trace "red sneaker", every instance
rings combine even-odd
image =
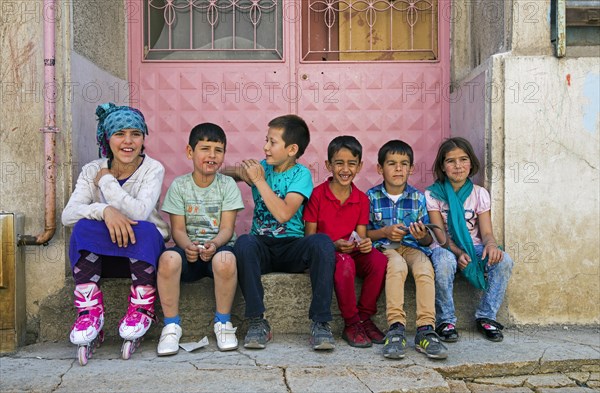
[[[345,327],[342,334],[342,338],[347,341],[350,346],[361,348],[371,347],[372,343],[360,322],[358,322],[351,325]]]
[[[366,320],[361,322],[362,326],[363,326],[364,330],[371,341],[376,344],[384,344],[385,336],[381,330],[377,327],[371,319]]]

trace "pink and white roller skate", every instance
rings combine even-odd
[[[78,316],[72,328],[70,335],[70,341],[74,344],[78,345],[78,358],[80,365],[85,366],[92,355],[94,350],[103,342],[104,338],[103,326],[104,322],[104,310],[102,293],[95,283],[89,283],[77,285],[74,292],[75,298],[74,302],[75,306],[78,311]]]
[[[129,306],[126,314],[122,319],[120,323],[119,332],[120,336],[125,340],[122,347],[122,358],[126,360],[130,358],[131,354],[138,348],[144,335],[151,326],[152,321],[155,321],[154,309],[155,293],[155,287],[149,286],[131,286],[131,292],[129,296]]]

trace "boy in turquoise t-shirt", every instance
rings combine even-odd
[[[176,246],[168,249],[159,258],[157,284],[164,317],[164,324],[157,350],[159,356],[177,354],[182,331],[178,311],[180,281],[195,281],[205,277],[214,278],[216,306],[214,330],[219,350],[224,351],[237,349],[238,343],[235,334],[236,330],[230,322],[230,313],[237,285],[236,262],[232,247],[235,240],[234,229],[237,211],[244,208],[240,191],[233,179],[218,172],[223,162],[226,148],[226,136],[221,127],[211,123],[204,123],[192,128],[187,149],[187,158],[193,161],[194,168],[193,172],[176,178],[169,188],[162,206],[162,210],[169,213],[173,236]]]
[[[263,148],[266,157],[263,161],[246,160],[238,167],[227,171],[251,186],[255,205],[251,233],[239,237],[234,247],[238,268],[239,284],[246,302],[245,316],[249,319],[249,329],[244,342],[246,348],[263,349],[272,337],[271,328],[264,316],[265,308],[263,300],[264,292],[260,275],[272,272],[303,273],[309,269],[313,294],[308,317],[312,320],[310,344],[314,350],[333,349],[335,344],[328,322],[332,319],[331,306],[335,260],[333,242],[326,234],[314,234],[304,238],[303,208],[312,193],[313,185],[310,170],[295,161],[304,153],[310,139],[308,127],[302,118],[294,115],[286,115],[274,119],[270,122],[265,144]]]

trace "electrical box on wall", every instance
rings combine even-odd
[[[20,346],[24,344],[26,325],[25,284],[25,275],[23,249],[17,246],[18,234],[23,234],[24,224],[24,214],[0,212],[0,338],[0,353],[14,352]]]

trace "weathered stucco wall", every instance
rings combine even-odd
[[[504,124],[505,144],[504,170],[505,184],[505,221],[507,246],[516,262],[513,279],[510,288],[510,311],[515,320],[521,323],[600,323],[600,286],[599,181],[599,154],[600,58],[559,59],[549,57],[506,57],[504,68],[507,87],[504,98],[505,108]]]
[[[460,136],[468,140],[472,144],[475,154],[480,158],[482,166],[486,166],[488,164],[485,159],[486,146],[485,145],[485,126],[485,115],[487,108],[486,101],[486,74],[489,72],[486,66],[481,66],[474,71],[464,80],[458,85],[456,85],[452,95],[451,110],[451,136],[456,137]],[[475,183],[483,185],[484,173],[483,169],[472,179]]]
[[[482,181],[490,191],[492,198],[492,213],[495,235],[514,259],[515,266],[505,301],[510,322],[520,324],[600,324],[600,297],[599,170],[599,125],[600,57],[558,59],[554,57],[550,39],[549,13],[550,1],[532,2],[512,2],[505,10],[504,20],[490,22],[491,31],[500,32],[498,24],[504,24],[504,45],[488,52],[479,52],[473,48],[473,39],[480,31],[476,16],[472,16],[473,26],[453,24],[452,54],[454,101],[451,105],[451,135],[468,137],[485,166],[485,177]],[[470,12],[474,15],[480,2],[469,2]],[[501,44],[488,33],[486,45]],[[477,53],[488,54],[489,58],[476,60]]]
[[[121,79],[127,79],[127,59],[126,18],[137,18],[141,17],[140,11],[134,7],[126,8],[124,0],[71,0],[73,11],[73,50],[86,58],[109,73]]]
[[[43,136],[39,129],[44,126],[44,99],[57,100],[56,124],[59,129],[56,141],[57,173],[57,219],[65,198],[65,188],[70,172],[70,165],[67,152],[69,143],[68,120],[64,118],[66,89],[64,74],[66,69],[68,44],[65,21],[69,18],[69,8],[56,8],[56,83],[58,97],[51,97],[44,85],[43,73],[44,69],[43,22],[47,13],[41,1],[14,1],[2,3],[0,30],[0,181],[0,210],[25,213],[25,234],[36,235],[44,230],[44,159]],[[51,294],[57,292],[64,286],[65,272],[65,241],[62,226],[58,225],[55,235],[47,247],[25,246],[26,297],[28,341],[34,340],[38,332],[37,319],[40,303]]]
[[[61,212],[71,193],[74,178],[84,163],[98,156],[95,141],[95,109],[98,104],[108,101],[127,103],[130,88],[125,81],[127,77],[125,8],[123,1],[87,1],[56,2],[56,75],[57,97],[49,97],[44,85],[43,21],[47,14],[42,1],[18,0],[2,3],[0,10],[0,158],[0,210],[25,213],[25,234],[36,235],[44,229],[44,171],[43,136],[39,129],[44,126],[44,99],[56,100],[56,125],[59,130],[56,143],[57,169],[56,234],[46,247],[27,246],[24,252],[25,258],[28,342],[35,340],[39,331],[39,314],[42,303],[62,290],[66,276],[70,275],[66,253],[68,237],[60,221]]]
[[[73,50],[71,58],[71,72],[70,76],[72,84],[77,87],[73,92],[71,105],[73,126],[72,143],[73,179],[77,177],[82,165],[99,157],[95,139],[96,122],[95,110],[98,105],[109,101],[119,104],[127,104],[133,90],[127,82],[126,18],[141,18],[140,10],[125,7],[124,0],[113,1],[87,0],[76,0],[72,2],[73,12]]]
[[[71,63],[72,71],[70,76],[72,84],[80,88],[73,89],[71,108],[72,112],[72,146],[73,178],[76,179],[82,166],[92,160],[98,158],[98,149],[95,139],[97,124],[95,113],[96,107],[100,104],[110,101],[122,105],[126,104],[129,96],[129,86],[127,81],[115,77],[75,51],[71,53]]]
[[[501,0],[474,0],[472,1],[452,1],[451,23],[452,27],[451,36],[452,46],[451,51],[452,55],[451,62],[451,79],[453,83],[460,84],[473,70],[486,62],[494,54],[504,52],[510,49],[511,41],[510,42],[513,12],[518,15],[524,12],[522,8],[530,8],[531,4],[526,6],[523,2],[513,2]]]

